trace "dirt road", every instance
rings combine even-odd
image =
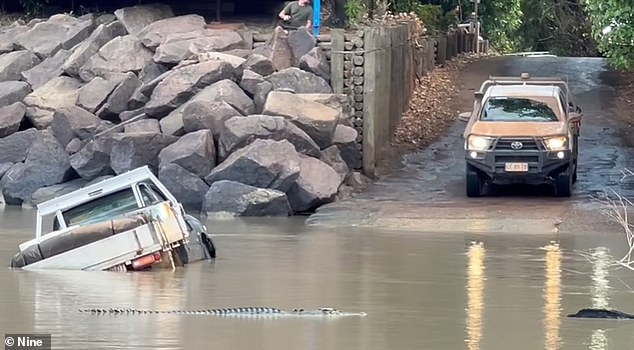
[[[528,57],[493,57],[468,64],[461,75],[464,79],[458,84],[459,92],[454,101],[456,110],[465,111],[470,109],[474,92],[488,75],[519,75],[526,71],[535,76],[560,76],[568,78],[569,85],[583,109],[584,115],[580,145],[579,177],[572,198],[555,198],[548,187],[515,186],[495,188],[493,193],[483,198],[466,198],[464,176],[465,169],[462,133],[466,124],[457,120],[445,134],[427,148],[404,155],[400,167],[387,174],[360,194],[350,199],[325,206],[307,220],[310,225],[341,226],[371,226],[420,231],[521,232],[547,233],[578,230],[604,232],[619,230],[600,212],[603,207],[594,198],[610,188],[634,199],[634,179],[622,183],[622,169],[634,169],[633,112],[624,108],[619,102],[613,87],[615,76],[605,65],[605,61],[597,58]]]

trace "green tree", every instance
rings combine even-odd
[[[582,0],[592,25],[592,35],[598,43],[599,50],[606,56],[613,67],[624,70],[630,70],[634,69],[634,2],[631,0]]]
[[[484,37],[488,39],[497,50],[501,52],[511,52],[520,48],[520,41],[517,32],[522,23],[523,13],[521,7],[521,0],[482,0],[479,5],[479,14],[482,25],[482,33]]]

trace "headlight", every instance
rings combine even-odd
[[[491,138],[487,137],[472,135],[468,137],[468,149],[470,150],[483,151],[488,150],[491,144],[492,140]]]
[[[557,150],[561,150],[566,149],[567,143],[567,137],[563,136],[558,136],[560,137],[555,137],[544,139],[544,143],[547,149],[551,151]]]

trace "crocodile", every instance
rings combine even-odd
[[[585,308],[580,310],[576,313],[567,315],[568,317],[585,318],[590,318],[613,319],[634,319],[634,314],[629,314],[621,311],[615,310],[604,309],[592,308]]]
[[[301,317],[305,316],[322,317],[333,317],[356,316],[363,317],[368,315],[364,312],[344,312],[333,308],[327,307],[318,308],[313,310],[306,310],[302,308],[295,308],[289,311],[284,310],[272,307],[237,307],[233,308],[222,308],[194,310],[159,310],[126,308],[91,308],[79,309],[79,312],[95,314],[133,315],[150,314],[194,315],[205,315],[237,317],[246,316],[283,317],[288,316]]]

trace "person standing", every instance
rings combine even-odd
[[[299,0],[295,1],[292,1],[286,5],[282,11],[277,15],[282,21],[281,26],[285,29],[296,30],[300,28],[304,28],[310,32],[312,23],[313,10],[309,0]]]

